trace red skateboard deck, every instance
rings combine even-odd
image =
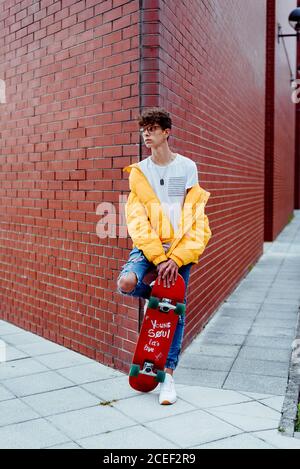
[[[159,383],[164,381],[165,375],[164,368],[174,335],[178,321],[180,315],[185,313],[184,295],[185,295],[185,282],[179,273],[176,282],[168,288],[163,286],[163,281],[158,286],[158,278],[153,286],[137,343],[129,376],[129,385],[136,390],[143,392],[148,392],[154,389]]]

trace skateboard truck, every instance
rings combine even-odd
[[[153,377],[155,378],[157,382],[164,382],[165,378],[165,372],[161,370],[154,371],[154,363],[145,361],[143,365],[143,369],[141,370],[139,365],[132,364],[130,371],[130,376],[137,376],[141,374]]]
[[[148,308],[155,309],[159,309],[159,310],[164,313],[168,313],[171,309],[172,310],[177,314],[182,316],[185,312],[186,306],[184,303],[178,303],[175,305],[172,304],[172,300],[171,300],[167,298],[162,298],[161,301],[157,297],[153,296],[152,295],[149,299]]]

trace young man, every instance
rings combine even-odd
[[[169,113],[161,108],[151,108],[140,114],[138,122],[146,147],[151,149],[151,156],[139,162],[123,169],[129,172],[130,195],[126,204],[126,220],[133,245],[128,261],[123,267],[117,281],[119,293],[148,299],[151,292],[151,282],[157,277],[167,287],[174,283],[179,273],[184,279],[186,287],[185,303],[190,272],[193,263],[197,263],[211,236],[207,217],[204,213],[204,207],[210,195],[199,186],[197,166],[191,159],[171,151],[168,144],[172,123]],[[166,366],[166,379],[160,386],[159,403],[164,405],[176,403],[176,394],[173,373],[177,365],[182,342],[184,327],[184,318],[180,318],[168,356]]]

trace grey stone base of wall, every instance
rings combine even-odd
[[[295,339],[293,343],[293,351],[291,355],[288,381],[286,394],[282,410],[282,415],[279,427],[279,431],[284,435],[291,437],[292,436],[300,438],[300,432],[295,432],[295,423],[297,418],[297,414],[300,391],[300,309],[298,315],[298,320]]]

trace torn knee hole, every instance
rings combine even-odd
[[[135,278],[134,281],[132,275],[125,274],[119,279],[118,286],[120,290],[123,293],[129,293],[133,292],[137,284],[138,280],[137,275],[133,272],[129,274],[134,274]]]

